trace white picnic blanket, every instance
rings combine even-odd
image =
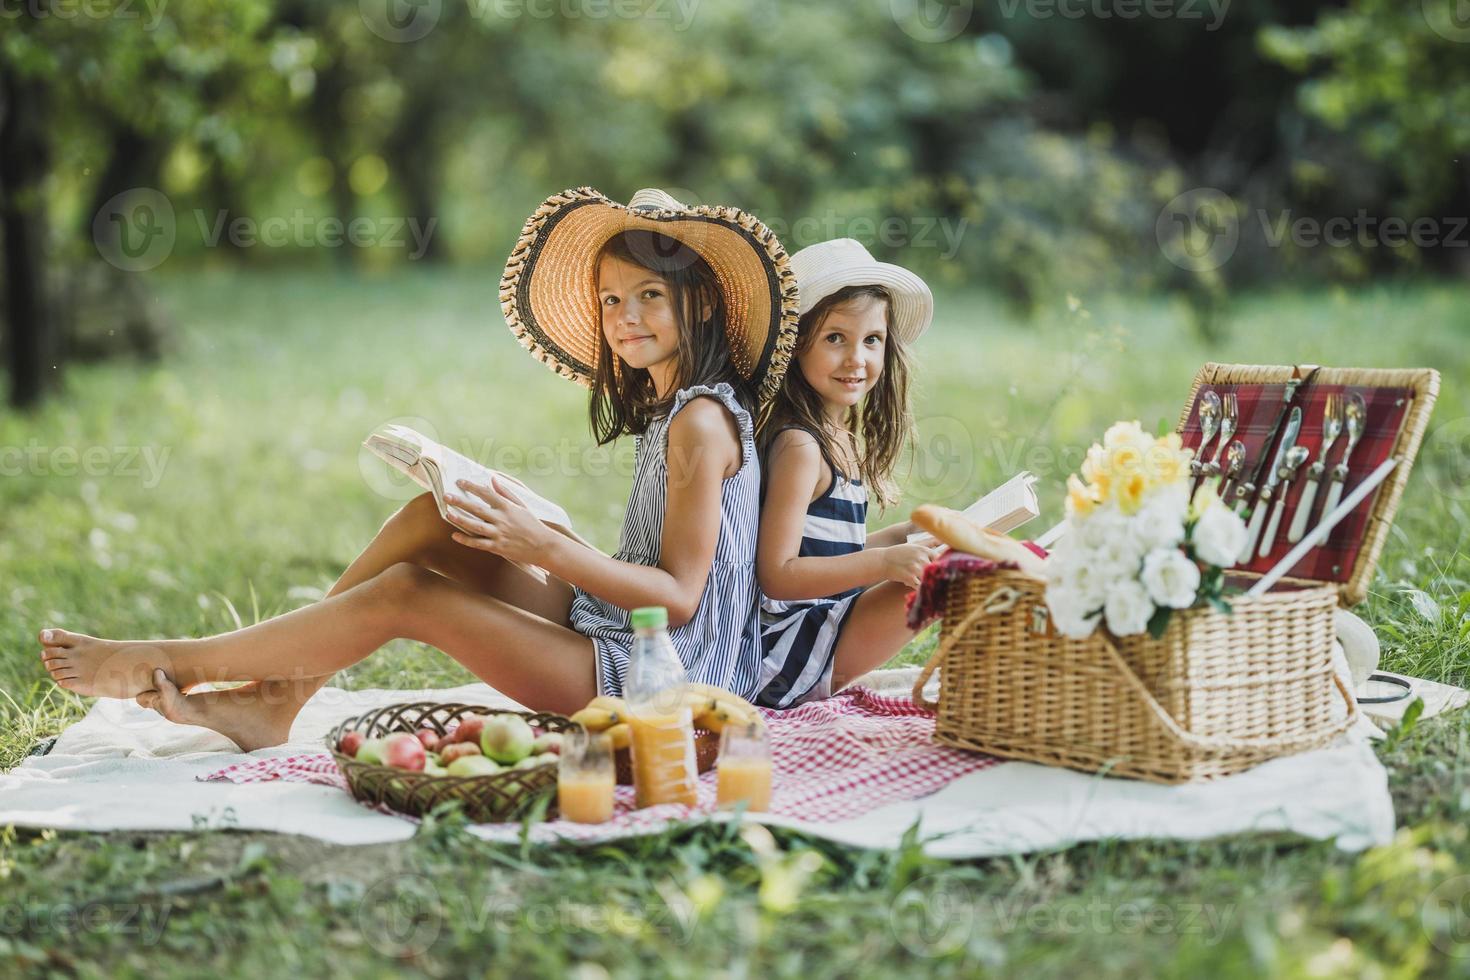
[[[1149,838],[1204,839],[1243,832],[1290,831],[1309,838],[1334,839],[1338,848],[1354,851],[1390,841],[1395,826],[1386,773],[1370,747],[1371,723],[1362,722],[1327,748],[1271,761],[1245,773],[1213,782],[1172,786],[1101,777],[1027,763],[1006,762],[963,776],[928,797],[885,806],[852,820],[820,823],[765,815],[744,816],[857,847],[893,849],[916,822],[927,853],[953,859],[1057,849],[1087,840]],[[512,709],[516,704],[482,683],[440,690],[322,690],[303,708],[286,745],[243,755],[230,740],[205,729],[174,725],[129,701],[101,699],[85,717],[64,731],[48,755],[30,758],[0,778],[0,824],[91,831],[232,828],[300,834],[340,844],[384,843],[412,837],[414,823],[361,806],[339,789],[300,783],[235,784],[195,778],[234,763],[321,750],[325,733],[342,718],[388,703],[421,699],[454,700]],[[916,675],[914,668],[874,672],[857,683],[883,691],[908,690]],[[486,838],[513,838],[519,828],[486,824],[471,829]]]

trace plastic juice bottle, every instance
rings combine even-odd
[[[695,804],[697,774],[691,709],[679,699],[677,691],[688,679],[667,632],[667,613],[664,607],[643,607],[631,612],[631,624],[635,632],[628,673],[624,686],[624,698],[628,706],[636,805],[640,808],[665,803]]]

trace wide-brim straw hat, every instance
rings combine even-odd
[[[729,344],[735,367],[763,404],[778,392],[796,342],[797,286],[787,253],[774,234],[756,217],[735,207],[685,205],[659,189],[642,189],[624,206],[591,188],[582,186],[551,196],[528,218],[506,264],[499,293],[505,318],[520,344],[558,374],[591,388],[603,333],[596,284],[596,263],[602,247],[617,234],[632,230],[654,231],[679,241],[705,260],[714,272],[726,303]]]
[[[926,331],[932,321],[934,303],[931,290],[922,278],[899,266],[877,261],[860,242],[849,237],[810,245],[791,256],[791,267],[797,276],[800,298],[799,313],[805,315],[823,299],[848,286],[875,285],[884,287],[890,295],[895,330],[906,344],[915,341]]]

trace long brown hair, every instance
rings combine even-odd
[[[728,319],[725,301],[712,268],[691,248],[676,239],[652,231],[632,230],[617,234],[602,247],[597,262],[608,255],[655,273],[667,283],[678,329],[676,380],[666,396],[659,399],[649,372],[616,361],[598,320],[598,351],[589,410],[592,432],[600,446],[625,434],[642,434],[653,420],[670,411],[676,391],[695,385],[730,383],[742,405],[751,410],[756,402],[749,385],[734,367],[727,331]]]
[[[913,425],[908,392],[910,367],[906,347],[895,329],[892,299],[887,289],[876,285],[846,286],[821,300],[799,320],[796,348],[783,385],[760,431],[762,452],[768,451],[776,435],[784,428],[796,426],[813,435],[826,462],[846,478],[859,477],[882,508],[896,501],[898,495],[892,476],[907,443],[911,441]],[[839,465],[822,400],[803,375],[798,359],[813,345],[827,317],[836,309],[865,300],[883,302],[887,327],[883,370],[878,381],[860,405],[850,409],[844,422],[848,431],[858,437],[858,474],[845,473]]]

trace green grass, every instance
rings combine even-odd
[[[593,850],[511,848],[480,843],[447,817],[401,847],[345,848],[255,833],[84,835],[0,830],[0,974],[121,975],[379,975],[393,972],[604,975],[887,976],[904,969],[957,977],[976,973],[1325,976],[1470,973],[1463,891],[1470,882],[1466,713],[1425,722],[1383,748],[1402,832],[1394,844],[1357,857],[1281,835],[1196,844],[1098,842],[1055,853],[945,865],[910,847],[891,854],[862,853],[793,835],[697,828]],[[411,415],[428,421],[443,440],[514,471],[566,504],[585,535],[610,550],[625,500],[630,444],[604,460],[585,454],[585,395],[526,358],[502,326],[493,277],[459,271],[378,280],[211,272],[162,280],[158,289],[179,323],[180,351],[160,366],[120,363],[68,369],[65,393],[32,417],[0,416],[0,693],[0,768],[15,766],[35,741],[80,717],[87,703],[52,689],[35,659],[34,630],[51,622],[114,636],[203,635],[295,607],[321,594],[406,493],[363,476],[356,446],[375,425]],[[1464,431],[1470,289],[1419,286],[1256,295],[1237,302],[1228,343],[1208,351],[1183,328],[1185,312],[1160,302],[1110,299],[1020,325],[984,295],[942,295],[937,323],[917,351],[920,448],[905,501],[877,527],[927,499],[959,504],[1024,465],[1048,480],[1043,525],[1057,516],[1059,484],[1083,447],[1118,417],[1173,421],[1195,368],[1205,360],[1438,367],[1445,377],[1432,438],[1419,462],[1364,612],[1384,641],[1384,666],[1465,685],[1470,678]],[[452,659],[400,641],[339,676],[347,687],[451,685],[471,679]],[[896,660],[921,662],[934,640],[924,636]]]

